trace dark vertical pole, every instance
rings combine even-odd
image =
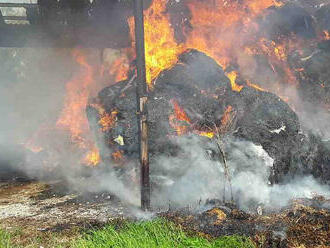
[[[135,39],[136,53],[137,75],[137,106],[139,133],[139,142],[141,173],[141,208],[144,210],[148,210],[150,207],[150,191],[149,168],[148,139],[147,111],[147,90],[146,77],[145,58],[144,35],[144,28],[143,5],[143,0],[135,0],[134,10],[135,28]]]

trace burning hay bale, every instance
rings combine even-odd
[[[296,4],[289,3],[279,7],[272,7],[267,10],[260,23],[261,30],[265,31],[265,36],[272,40],[277,40],[286,36],[293,34],[303,38],[311,38],[315,37],[316,33],[315,32],[313,19],[311,15],[302,7]]]
[[[238,92],[231,89],[230,82],[222,68],[208,56],[196,50],[188,50],[179,56],[178,63],[171,68],[162,72],[157,78],[150,94],[148,103],[150,132],[149,140],[151,161],[159,155],[179,156],[182,151],[178,145],[172,142],[171,137],[192,134],[213,138],[216,132],[215,127],[220,128],[228,122],[234,112],[235,124],[230,131],[232,136],[261,145],[274,160],[273,172],[269,175],[272,182],[279,182],[296,169],[295,165],[292,161],[293,156],[303,162],[300,155],[293,155],[301,146],[300,124],[297,115],[287,104],[274,94],[256,89],[246,85]],[[135,102],[135,84],[134,78],[128,81],[123,81],[102,90],[96,99],[90,102],[87,111],[90,123],[99,142],[102,157],[104,161],[111,161],[123,165],[125,161],[136,159],[138,154],[137,125]],[[317,176],[323,174],[312,172]],[[316,165],[316,161],[313,160],[312,164]],[[302,167],[309,167],[304,163]]]
[[[275,161],[274,166],[275,172],[273,180],[277,182],[286,174],[288,173],[290,165],[290,149],[295,146],[297,139],[300,126],[297,115],[291,110],[289,106],[278,97],[271,93],[259,91],[252,88],[244,87],[237,95],[234,99],[232,105],[238,110],[239,115],[237,124],[238,128],[235,136],[251,141],[256,144],[261,144],[262,146]]]

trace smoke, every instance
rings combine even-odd
[[[28,48],[20,49],[2,48],[0,51],[1,64],[0,73],[0,113],[1,117],[0,128],[0,133],[1,161],[0,167],[8,166],[8,164],[18,167],[24,158],[25,149],[22,144],[26,142],[38,129],[42,124],[54,122],[59,111],[62,107],[66,81],[71,77],[70,64],[72,65],[72,60],[67,56],[68,52],[49,49],[36,49]],[[29,171],[29,165],[22,168],[26,171]]]
[[[18,167],[30,175],[45,168],[37,158],[32,156],[33,152],[26,147],[30,140],[29,148],[33,150],[34,146],[39,146],[45,150],[42,156],[46,156],[47,148],[51,148],[51,152],[54,159],[62,152],[61,156],[66,157],[69,162],[70,157],[77,155],[67,149],[69,145],[70,140],[59,133],[54,127],[57,120],[63,108],[66,92],[66,83],[77,73],[78,67],[71,54],[71,50],[67,49],[31,48],[1,48],[0,55],[2,65],[0,69],[0,113],[1,117],[0,128],[0,144],[3,162],[0,166],[4,167],[6,163],[4,160],[11,161],[16,161],[12,165]]]
[[[122,201],[134,206],[139,206],[139,174],[136,163],[126,164],[127,172],[121,177],[107,165],[102,165],[98,168],[87,169],[80,165],[81,153],[71,148],[71,141],[68,136],[46,129],[41,132],[38,142],[46,149],[37,156],[19,144],[25,143],[30,138],[43,126],[54,125],[63,108],[66,84],[75,74],[76,65],[67,50],[37,49],[2,49],[0,52],[4,62],[0,72],[1,83],[0,90],[0,113],[3,117],[0,126],[0,143],[2,154],[1,170],[18,169],[31,177],[46,179],[60,178],[65,180],[71,190],[81,192],[110,192],[119,197]],[[228,183],[224,194],[224,186],[225,180],[223,163],[211,157],[218,150],[214,142],[206,138],[197,136],[171,138],[172,142],[176,143],[182,151],[178,157],[159,156],[152,158],[151,165],[152,180],[154,185],[152,199],[153,206],[161,208],[171,207],[184,207],[188,205],[197,206],[199,202],[203,203],[208,199],[223,199],[230,200],[230,192]],[[234,199],[242,210],[254,210],[259,205],[277,209],[286,205],[294,198],[303,197],[312,197],[314,193],[329,196],[329,189],[311,177],[296,178],[279,185],[270,185],[268,179],[272,171],[273,159],[259,146],[247,141],[228,138],[223,142],[230,171]],[[45,158],[49,161],[45,165]],[[136,180],[131,182],[132,178]]]
[[[137,174],[135,169],[134,164],[126,164],[127,168],[125,175],[119,176],[117,172],[110,168],[106,168],[105,166],[109,167],[109,165],[104,165],[100,164],[101,169],[93,168],[91,174],[86,177],[81,176],[77,177],[71,174],[65,178],[71,190],[78,192],[82,192],[86,193],[88,192],[92,193],[105,192],[110,193],[116,196],[123,202],[128,205],[132,207],[138,207],[140,203],[140,195],[139,180],[132,181],[132,178],[140,178]]]
[[[211,159],[209,151],[217,152],[214,142],[202,137],[191,136],[189,137],[179,137],[172,140],[183,149],[183,155],[171,158],[160,156],[152,167],[157,168],[153,175],[153,181],[157,184],[162,185],[154,193],[153,197],[154,205],[160,207],[168,206],[177,207],[185,207],[188,205],[197,207],[200,202],[203,203],[210,199],[224,199],[224,183],[227,183],[225,199],[228,203],[230,200],[230,194],[229,185],[224,174],[223,162]],[[247,141],[231,138],[225,138],[225,149],[230,173],[234,200],[242,210],[255,211],[257,206],[261,205],[268,209],[278,209],[287,205],[293,199],[303,197],[310,198],[317,194],[325,196],[330,196],[329,186],[319,184],[316,180],[311,177],[297,178],[291,179],[280,185],[270,185],[268,178],[271,172],[273,164],[273,160],[262,147]]]
[[[65,91],[65,83],[70,79],[71,73],[68,64],[73,63],[64,52],[48,49],[38,49],[26,48],[24,49],[1,49],[0,54],[2,65],[0,71],[1,85],[0,98],[0,111],[2,118],[0,125],[1,129],[0,136],[0,140],[1,144],[16,143],[23,143],[27,137],[31,137],[33,133],[40,124],[48,121],[52,121],[57,117],[56,112],[59,111],[62,104]]]
[[[325,141],[329,141],[330,137],[330,129],[328,124],[330,121],[330,115],[329,110],[327,110],[324,106],[306,101],[301,100],[300,96],[299,98],[302,108],[297,113],[300,119],[300,121],[304,130],[308,130],[321,137]]]
[[[123,201],[134,206],[139,205],[139,182],[127,183],[131,178],[137,178],[134,164],[125,164],[126,174],[121,177],[108,165],[102,164],[97,168],[92,168],[82,165],[81,161],[86,151],[80,148],[78,144],[73,140],[69,131],[56,127],[56,123],[64,108],[67,91],[67,83],[84,72],[75,60],[71,49],[31,48],[21,48],[8,49],[2,48],[0,52],[0,57],[2,64],[0,71],[0,115],[2,116],[0,124],[0,162],[1,178],[16,176],[25,176],[45,181],[60,179],[66,184],[69,191],[76,192],[101,192],[106,191],[118,196]],[[97,92],[110,82],[111,78],[96,78],[94,84],[89,86],[84,86],[84,79],[80,78],[78,91],[89,87],[89,97],[94,97]],[[100,51],[96,49],[80,49],[93,68],[100,68]],[[109,66],[120,54],[114,50],[105,49],[102,64]],[[80,136],[85,138],[92,134],[87,131]],[[81,114],[85,114],[84,107]],[[130,179],[122,178],[126,176]]]
[[[139,204],[139,178],[136,164],[125,164],[128,169],[123,176],[119,177],[117,172],[106,167],[110,165],[101,165],[100,169],[83,167],[80,163],[81,151],[72,148],[72,142],[68,135],[54,129],[49,132],[48,127],[54,125],[63,108],[66,84],[76,74],[77,66],[68,49],[24,49],[0,49],[0,56],[2,63],[0,70],[0,124],[1,170],[17,169],[30,176],[44,179],[61,178],[66,180],[72,191],[98,192],[107,191],[116,195],[123,201],[135,206]],[[169,205],[176,207],[184,207],[215,198],[230,200],[230,192],[228,182],[224,196],[224,184],[226,180],[222,161],[215,160],[211,155],[218,152],[215,143],[207,138],[192,136],[172,138],[182,151],[177,157],[160,156],[152,158],[151,169],[154,186],[152,198],[153,206],[163,208]],[[285,206],[292,198],[303,197],[312,197],[314,193],[329,196],[329,187],[320,184],[311,177],[295,178],[278,185],[270,185],[268,179],[273,167],[273,160],[260,146],[246,141],[229,138],[224,141],[231,178],[234,199],[242,209],[252,210],[260,204],[268,208],[279,208]],[[270,89],[277,88],[278,75],[272,70],[271,66],[264,63],[265,59],[242,55],[241,49],[237,49],[237,61],[242,75],[266,86]],[[312,105],[307,105],[303,112],[299,112],[303,124],[307,128],[320,129],[328,137],[330,131],[326,121],[330,119],[325,110]],[[37,138],[44,150],[37,155],[29,151],[23,146],[37,131],[41,130]],[[294,88],[285,87],[285,95],[295,102],[304,103],[299,97]],[[236,38],[242,33],[238,31],[219,34],[223,40],[227,39],[237,45]],[[99,51],[91,51],[94,57],[99,56]],[[251,37],[240,37],[243,41]],[[103,57],[109,57],[106,51]],[[102,83],[97,86],[102,88]]]

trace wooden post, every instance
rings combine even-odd
[[[145,58],[144,35],[144,28],[143,5],[143,0],[135,0],[134,9],[135,31],[136,64],[137,68],[137,86],[136,84],[137,100],[138,126],[140,162],[141,170],[141,208],[145,211],[150,209],[150,189],[149,166],[148,141],[148,134],[147,111],[147,90],[146,75]]]

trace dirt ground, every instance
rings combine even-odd
[[[8,231],[15,230],[20,230],[21,234],[17,238],[16,243],[24,247],[26,243],[31,245],[31,237],[38,238],[31,247],[53,247],[50,238],[61,239],[60,244],[69,244],[70,240],[79,237],[83,230],[89,230],[94,227],[98,228],[114,220],[131,218],[128,206],[122,205],[117,198],[107,193],[91,194],[82,194],[70,192],[62,181],[55,181],[46,183],[18,178],[0,181],[0,228]],[[226,206],[219,202],[212,202],[213,206],[204,211],[198,212],[172,210],[167,212],[158,213],[158,215],[171,220],[185,229],[189,232],[210,238],[225,235],[239,234],[251,237],[259,247],[292,247],[307,248],[316,247],[321,248],[330,246],[330,214],[329,209],[330,201],[321,197],[313,199],[296,199],[291,205],[277,213],[248,214],[237,209],[233,206]]]
[[[107,193],[93,194],[86,194],[82,195],[75,193],[70,193],[63,185],[61,181],[46,183],[34,181],[22,180],[11,180],[13,181],[0,182],[0,223],[2,227],[6,229],[11,228],[21,227],[32,229],[31,231],[41,231],[61,229],[68,229],[72,227],[84,225],[101,225],[114,218],[119,218],[127,214],[117,198]]]

